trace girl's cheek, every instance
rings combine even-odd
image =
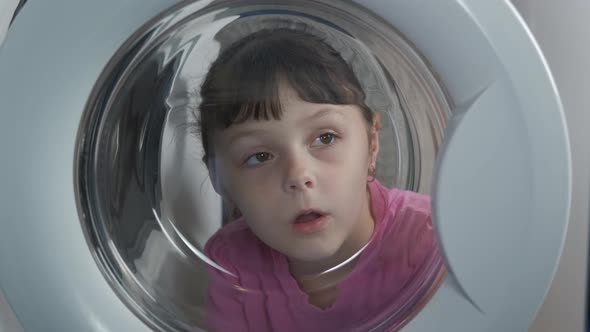
[[[262,186],[268,182],[271,181],[277,171],[276,166],[272,165],[263,165],[262,167],[258,166],[253,168],[241,168],[235,180],[238,183],[245,187],[250,187],[254,186],[258,187]]]
[[[346,149],[343,144],[336,143],[334,146],[327,147],[319,149],[316,153],[316,157],[327,162],[336,162],[341,161],[346,159]]]

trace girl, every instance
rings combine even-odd
[[[238,208],[241,216],[218,231],[205,246],[205,254],[229,273],[210,268],[211,280],[208,311],[210,328],[216,331],[341,331],[392,330],[401,326],[424,305],[441,281],[445,272],[432,229],[429,197],[418,194],[384,187],[375,177],[375,165],[379,148],[378,132],[381,119],[365,103],[365,93],[350,67],[334,49],[319,38],[306,32],[282,28],[256,32],[238,41],[223,51],[211,67],[202,86],[199,124],[204,150],[203,160],[207,165],[214,188],[228,202]]]

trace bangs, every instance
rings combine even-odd
[[[337,51],[328,46],[319,38],[299,31],[289,30],[281,31],[262,31],[247,37],[230,46],[212,66],[201,90],[202,102],[200,107],[201,117],[212,128],[221,129],[250,120],[281,120],[282,111],[279,89],[282,83],[287,83],[298,95],[300,99],[310,103],[343,105],[354,104],[365,107],[365,94],[354,74]]]
[[[236,124],[251,120],[281,120],[282,110],[279,89],[279,75],[268,67],[262,66],[246,68],[239,64],[232,68],[227,68],[228,73],[223,73],[222,80],[215,91],[210,91],[206,103],[201,103],[201,115],[210,118],[212,126],[217,129],[224,129]]]
[[[304,31],[283,28],[277,29],[261,30],[238,40],[222,51],[218,58],[213,62],[201,87],[201,102],[199,108],[198,125],[205,153],[202,159],[206,162],[212,149],[210,139],[213,131],[226,129],[230,126],[248,121],[259,121],[280,120],[283,114],[280,87],[286,84],[295,91],[300,99],[310,103],[340,105],[359,105],[368,125],[372,123],[372,113],[365,102],[365,94],[352,69],[335,49],[319,37]]]

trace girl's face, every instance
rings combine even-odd
[[[368,201],[367,180],[369,167],[376,159],[378,151],[378,116],[370,133],[372,142],[370,146],[366,121],[358,107],[351,105],[334,105],[309,103],[300,99],[290,87],[283,85],[280,90],[280,97],[283,113],[281,120],[251,121],[231,126],[214,134],[215,158],[211,175],[217,191],[239,208],[247,223],[258,238],[293,261],[313,263],[330,262],[336,257],[345,256],[355,252],[367,242],[373,230],[373,224]]]

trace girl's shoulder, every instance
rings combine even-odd
[[[437,241],[432,221],[431,202],[430,195],[394,188],[386,190],[389,198],[389,204],[378,228],[380,241],[376,241],[380,259],[384,262],[383,271],[399,273],[403,270],[408,278],[415,273],[422,273],[417,270],[407,268],[425,266],[437,260],[439,256]]]
[[[205,255],[210,259],[233,273],[239,269],[240,262],[244,262],[244,257],[247,257],[250,264],[259,257],[262,259],[264,247],[260,240],[254,235],[242,217],[236,220],[231,222],[220,229],[208,240],[204,248]]]
[[[387,215],[413,214],[427,217],[431,217],[431,199],[429,195],[412,191],[395,188],[389,188],[376,181],[378,183],[372,184],[371,188],[372,198],[375,209],[381,210]]]
[[[403,190],[398,190],[397,196],[400,198],[401,202],[400,207],[405,210],[410,210],[416,213],[431,216],[431,199],[429,195],[421,193],[411,191]]]

